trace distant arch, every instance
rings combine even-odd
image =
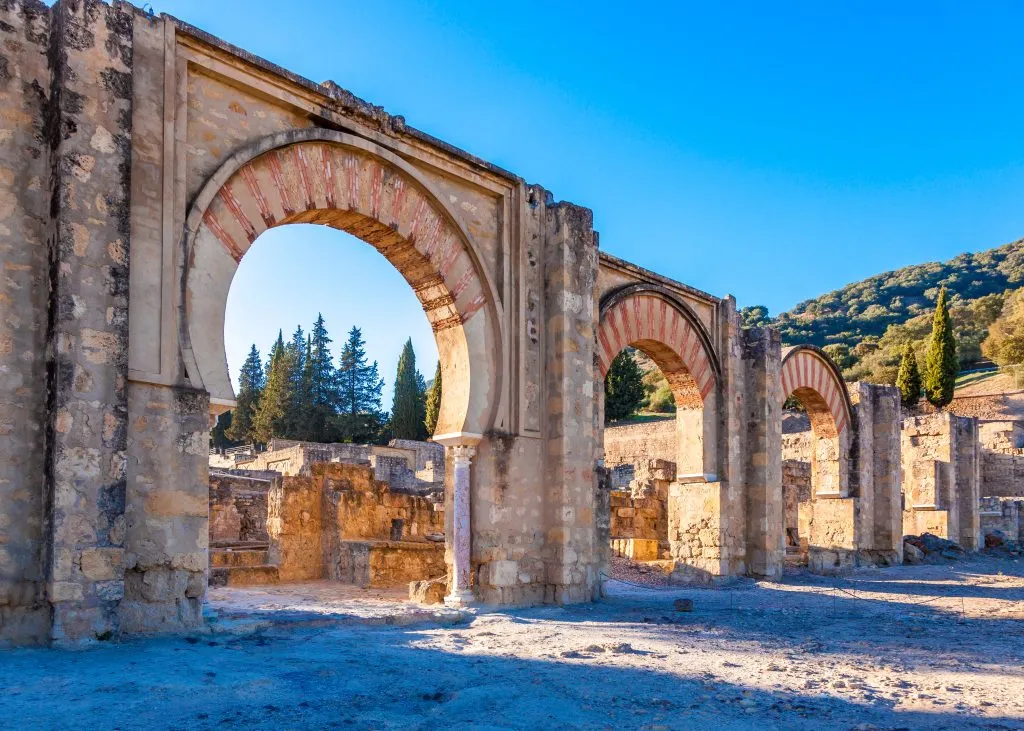
[[[676,417],[678,438],[677,463],[677,481],[716,481],[718,473],[718,410],[721,373],[719,364],[706,329],[689,307],[664,289],[655,285],[638,284],[622,288],[605,296],[600,303],[600,319],[597,334],[598,371],[603,381],[616,355],[627,347],[634,347],[644,352],[658,365],[672,390],[677,409]]]
[[[811,497],[846,497],[849,491],[849,460],[850,428],[853,423],[853,406],[839,368],[825,352],[812,345],[800,345],[784,349],[780,373],[783,401],[794,396],[805,409],[810,421],[812,436],[811,467]]]

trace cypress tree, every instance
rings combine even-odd
[[[939,292],[925,364],[924,379],[925,394],[928,401],[938,408],[942,408],[949,404],[953,397],[956,377],[959,369],[956,352],[956,343],[953,333],[946,291],[944,287]]]
[[[253,421],[264,387],[264,373],[259,352],[254,343],[240,371],[239,384],[239,389],[236,401],[236,407],[233,411],[230,423],[225,430],[226,437],[235,442],[242,443],[253,441]]]
[[[417,423],[419,427],[420,440],[424,440],[428,438],[425,422],[426,418],[426,394],[427,388],[425,380],[421,372],[417,369],[415,374],[417,390]]]
[[[289,353],[284,344],[281,332],[272,350],[269,367],[267,371],[265,387],[253,420],[253,436],[255,441],[266,444],[272,437],[283,436],[291,393],[290,375],[291,369]]]
[[[337,374],[339,414],[336,420],[341,441],[356,442],[379,440],[381,436],[382,419],[381,414],[381,393],[384,383],[379,377],[377,363],[367,364],[364,342],[359,328],[353,327],[341,352]]]
[[[422,379],[415,366],[415,354],[410,337],[406,342],[398,360],[390,425],[392,437],[400,439],[422,440],[425,436],[424,416],[422,406],[422,392],[420,386]]]
[[[646,393],[642,379],[642,374],[631,352],[625,351],[619,353],[613,361],[605,378],[605,424],[628,417],[634,413],[644,401]]]
[[[425,415],[424,420],[428,437],[432,437],[435,432],[439,415],[442,391],[442,377],[440,360],[438,361],[435,372],[434,378],[429,388],[426,393],[425,402]]]
[[[899,368],[896,384],[899,389],[902,403],[906,407],[913,407],[918,403],[921,393],[922,383],[912,342],[908,341],[904,347]]]

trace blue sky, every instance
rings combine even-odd
[[[741,305],[766,304],[773,313],[867,275],[913,263],[984,249],[1024,236],[1024,98],[1021,94],[1024,58],[1018,51],[1024,4],[1007,2],[810,2],[634,3],[524,4],[377,0],[373,2],[155,2],[156,12],[167,12],[309,78],[334,81],[436,136],[547,187],[556,197],[593,208],[603,249],[717,295],[734,294]],[[280,326],[287,332],[323,311],[337,343],[351,324],[361,325],[388,381],[404,337],[413,336],[422,369],[429,377],[435,358],[424,316],[397,274],[377,253],[337,232],[308,233],[296,227],[259,241],[239,271],[228,314],[228,353],[234,374],[252,340],[264,350]],[[284,275],[299,265],[281,250],[310,252],[303,270],[315,278],[293,286]]]

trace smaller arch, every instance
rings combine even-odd
[[[821,497],[847,497],[849,490],[849,462],[850,426],[853,422],[853,409],[849,394],[838,367],[821,349],[810,345],[798,345],[784,350],[780,372],[781,387],[783,402],[791,396],[796,397],[804,407],[810,421],[812,437],[811,466],[811,500]]]
[[[624,287],[606,296],[600,304],[600,319],[597,331],[597,349],[598,371],[602,379],[606,376],[615,357],[626,347],[635,347],[651,357],[665,376],[673,393],[677,409],[676,416],[678,443],[676,458],[676,482],[717,481],[718,414],[720,367],[706,329],[689,307],[658,285],[637,284]]]
[[[635,346],[647,352],[639,343],[648,343],[657,350],[669,349],[670,353],[661,353],[666,358],[680,360],[693,382],[685,384],[690,396],[697,394],[702,402],[720,380],[720,366],[710,338],[703,324],[689,306],[660,286],[640,283],[623,287],[605,296],[600,303],[600,321],[598,331],[598,350],[600,373],[604,377],[616,355],[625,347]],[[653,353],[647,353],[657,362],[659,358]]]
[[[843,433],[853,422],[853,406],[839,368],[825,352],[813,345],[798,345],[783,349],[781,373],[783,401],[795,395],[808,407],[803,398],[811,398],[819,408],[814,410],[820,413],[821,408],[826,409],[831,417],[831,424],[822,423],[820,427],[837,435]]]

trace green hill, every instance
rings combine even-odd
[[[908,340],[919,342],[926,338],[939,287],[945,285],[951,297],[954,320],[960,342],[961,367],[967,367],[981,359],[980,344],[989,326],[1001,310],[1004,292],[1024,287],[1024,243],[1024,239],[987,251],[962,254],[946,262],[933,262],[910,266],[871,277],[799,304],[791,310],[770,319],[764,307],[744,308],[743,314],[746,325],[771,324],[780,331],[785,345],[808,343],[826,347],[845,370],[848,377],[888,382],[894,378],[894,347]]]

